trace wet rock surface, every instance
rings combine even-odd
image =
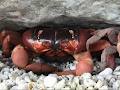
[[[56,25],[60,26],[64,26],[64,27],[68,26],[72,26],[91,27],[98,27],[100,28],[109,26],[110,28],[111,24],[119,24],[120,24],[120,1],[118,0],[86,0],[88,1],[84,0],[1,0],[0,3],[0,28],[7,26],[14,27],[14,29],[18,29],[18,25],[20,30],[21,28],[22,30],[23,26],[29,27],[38,26],[36,25],[47,26],[56,26]],[[105,23],[109,23],[109,25],[107,24]],[[111,25],[113,26],[115,25]]]

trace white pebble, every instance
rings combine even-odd
[[[115,75],[120,75],[120,66],[116,67],[116,68],[113,73]]]
[[[94,87],[91,86],[86,89],[87,90],[95,90]]]
[[[110,82],[109,80],[109,85],[112,86],[114,82],[116,82],[115,78],[111,78]]]
[[[11,90],[17,90],[18,88],[18,86],[13,86],[13,87],[9,89]]]
[[[101,76],[106,77],[108,75],[112,74],[113,70],[111,68],[107,68],[98,74]]]
[[[74,82],[72,82],[70,86],[71,88],[71,90],[75,90],[76,86],[76,83]]]
[[[63,79],[60,81],[54,86],[55,90],[57,90],[62,89],[65,85],[65,80]]]
[[[120,80],[118,80],[113,83],[113,88],[114,90],[118,90],[120,86]]]
[[[95,85],[97,83],[91,79],[87,79],[83,81],[83,85],[86,87],[90,87]]]
[[[98,81],[94,87],[97,89],[98,89],[103,86],[104,82],[103,84],[103,81],[99,80]]]
[[[105,85],[100,88],[98,89],[101,90],[109,90],[108,86],[106,85]]]
[[[89,73],[85,73],[81,75],[80,78],[83,79],[91,79],[92,77],[93,76]]]
[[[19,90],[29,90],[28,85],[27,83],[22,83],[24,84],[19,84],[17,88]]]
[[[0,62],[0,68],[2,68],[6,66],[5,64]]]
[[[8,86],[4,83],[0,83],[0,88],[3,90],[9,90]]]
[[[60,90],[73,90],[68,86],[65,87]],[[51,90],[53,90],[52,88]],[[75,89],[74,88],[74,90],[75,90]]]
[[[20,77],[16,77],[15,81],[17,85],[19,82],[20,81],[23,79]]]
[[[45,87],[53,87],[57,82],[57,78],[53,76],[48,76],[44,78],[44,83]]]
[[[80,81],[79,79],[80,78],[76,76],[75,78],[74,76],[73,82],[77,83],[75,84],[78,85]]]
[[[56,77],[57,79],[58,75],[56,74],[49,74],[48,76]]]
[[[77,85],[76,90],[85,90],[85,89],[83,85]]]
[[[108,75],[104,78],[108,81],[112,80],[110,79],[113,78],[113,75],[111,74],[109,75]]]
[[[24,80],[27,82],[31,82],[31,81],[29,77],[30,76],[25,76]]]

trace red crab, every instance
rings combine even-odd
[[[56,29],[32,29],[34,28],[27,30],[25,32],[21,33],[16,32],[14,31],[6,30],[2,30],[0,33],[0,41],[2,45],[3,53],[4,56],[9,56],[11,53],[11,57],[14,64],[20,68],[30,71],[31,70],[34,72],[38,72],[42,73],[47,72],[53,72],[59,74],[57,75],[69,74],[80,75],[86,72],[90,72],[90,74],[93,70],[93,66],[94,66],[92,59],[91,52],[95,52],[98,51],[103,50],[102,56],[102,61],[105,67],[105,65],[106,65],[112,68],[116,67],[115,66],[114,62],[113,53],[117,51],[111,51],[112,48],[109,49],[109,47],[117,47],[115,46],[113,46],[114,44],[116,45],[116,40],[115,41],[112,39],[116,39],[117,35],[115,35],[116,31],[118,35],[118,29],[117,31],[114,27],[110,31],[107,29],[99,31],[100,30],[97,31],[93,29]],[[55,67],[49,65],[45,63],[33,63],[32,61],[32,57],[33,59],[34,55],[39,55],[44,59],[48,60],[51,62],[55,61],[62,62],[66,61],[68,59],[66,58],[72,57],[79,62],[78,63],[76,66],[76,69],[72,71],[62,71]],[[107,36],[109,37],[109,40],[105,39],[101,39],[102,37],[106,35],[107,34],[111,34]],[[119,50],[119,43],[118,45],[117,44],[118,48]],[[109,63],[105,63],[106,60]],[[112,46],[111,44],[112,42],[113,44]],[[107,52],[108,50],[108,54]]]

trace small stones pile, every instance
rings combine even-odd
[[[42,75],[37,75],[32,72],[33,71],[27,72],[26,72],[15,67],[10,67],[6,65],[1,62],[0,63],[0,70],[1,68],[0,75],[0,89],[5,90],[54,90],[52,89],[57,90],[119,90],[120,88],[120,66],[119,66],[113,71],[112,69],[108,68],[107,68],[101,72],[96,75],[92,75],[89,73],[84,73],[83,75],[79,76],[68,75],[66,76],[58,76],[55,74],[49,74],[48,76]]]

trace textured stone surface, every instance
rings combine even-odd
[[[60,24],[63,25],[80,25],[84,26],[84,25],[88,25],[88,21],[89,19],[107,22],[108,23],[116,24],[120,24],[120,0],[0,0],[0,18],[1,22],[0,23],[0,27],[3,27],[3,25],[9,25],[14,27],[14,25],[24,26],[31,27],[35,26],[39,24],[44,25]],[[87,20],[87,24],[86,23],[86,19]],[[46,24],[46,22],[50,22],[48,23]],[[84,21],[85,19],[85,22],[82,21]]]

